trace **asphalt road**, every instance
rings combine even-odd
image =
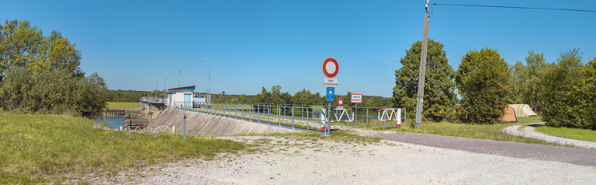
[[[415,144],[441,148],[445,148],[468,151],[478,153],[491,154],[519,158],[526,158],[550,161],[555,161],[588,166],[596,166],[596,150],[592,149],[555,146],[499,141],[479,139],[435,135],[431,135],[416,133],[402,133],[398,134],[390,134],[381,136],[382,139]]]

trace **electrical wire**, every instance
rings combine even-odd
[[[549,10],[564,11],[568,11],[583,12],[596,13],[596,10],[589,10],[575,9],[555,8],[549,8],[529,7],[525,7],[509,6],[489,5],[482,5],[462,4],[446,4],[438,3],[440,4],[434,3],[432,4],[435,5],[454,6],[479,7],[498,8],[523,9],[527,9],[542,10]]]

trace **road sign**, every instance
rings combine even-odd
[[[351,103],[362,103],[363,99],[363,98],[362,94],[351,94]]]
[[[340,98],[339,100],[338,98],[337,105],[339,106],[343,106],[344,104],[344,100]]]
[[[333,58],[326,58],[322,66],[324,74],[328,77],[332,78],[336,76],[339,70],[338,62]]]
[[[326,102],[331,102],[335,101],[334,95],[335,89],[334,87],[327,87],[326,96]]]
[[[139,117],[141,114],[139,111],[138,113]]]
[[[338,85],[338,80],[335,78],[324,78],[324,87],[337,87]]]

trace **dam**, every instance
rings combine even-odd
[[[206,113],[177,109],[168,107],[152,120],[152,124],[149,126],[175,126],[177,134],[182,134],[183,130],[184,113],[186,113],[187,134],[201,136],[218,135],[228,135],[247,134],[251,133],[256,134],[279,133],[296,132],[296,130],[275,126],[262,124],[231,118],[208,114]]]

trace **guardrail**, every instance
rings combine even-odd
[[[171,107],[179,109],[205,113],[220,116],[269,125],[274,125],[291,129],[321,133],[322,120],[321,113],[325,108],[321,105],[307,105],[285,104],[240,103],[220,102],[212,102],[210,106],[203,104],[196,104],[189,102],[173,102]],[[333,125],[341,123],[345,124],[368,125],[379,127],[407,127],[406,108],[359,107],[353,107],[345,106],[340,109],[333,108],[332,114],[329,118]],[[387,116],[379,113],[386,110],[400,110],[401,115],[405,116],[398,118],[394,116],[388,119]],[[351,112],[345,114],[346,109]],[[344,118],[342,114],[346,115]]]

